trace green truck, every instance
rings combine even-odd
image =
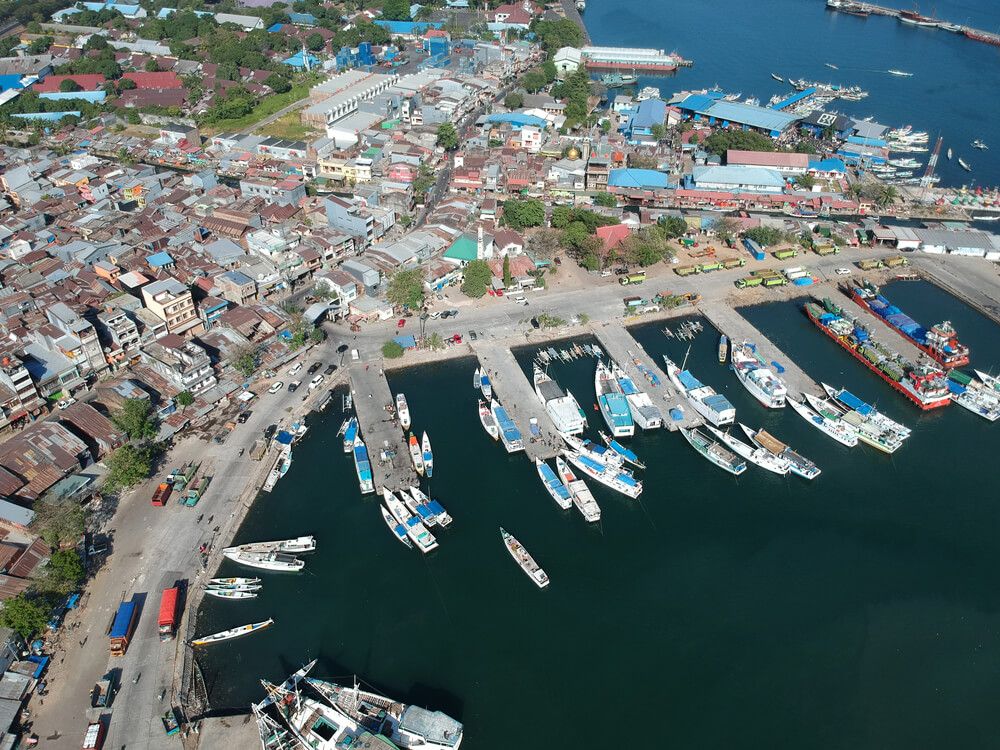
[[[716,270],[720,270],[724,267],[722,261],[714,261],[712,262],[704,263],[700,265],[700,272],[705,273],[711,272]]]
[[[702,269],[700,265],[688,265],[686,266],[679,266],[674,268],[674,272],[678,275],[682,277],[700,273]]]
[[[745,266],[746,262],[745,258],[730,258],[722,260],[723,265],[725,269],[732,269]]]
[[[778,275],[779,276],[772,276],[763,278],[762,285],[768,287],[787,285],[789,282],[786,277]]]
[[[905,257],[901,256],[894,256],[887,258],[884,262],[886,267],[893,268],[908,265],[908,261]]]
[[[735,285],[738,289],[760,286],[763,281],[763,277],[757,276],[750,276],[736,280]]]
[[[774,252],[773,255],[777,260],[783,260],[796,257],[798,255],[798,251],[795,249],[788,248],[790,249],[779,250]]]
[[[863,271],[869,271],[878,269],[883,267],[883,261],[876,259],[864,259],[857,263],[859,269]]]
[[[831,244],[825,244],[814,243],[813,249],[816,254],[821,256],[825,256],[840,253],[839,248]]]
[[[619,283],[623,286],[643,283],[646,279],[646,272],[637,272],[639,273],[628,274],[619,278]]]

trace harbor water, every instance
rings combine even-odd
[[[815,482],[773,475],[753,467],[736,479],[701,459],[676,432],[641,433],[628,442],[648,465],[639,502],[588,482],[604,513],[598,525],[556,507],[523,454],[509,456],[478,425],[472,358],[392,372],[392,391],[405,390],[416,431],[429,431],[436,464],[430,489],[455,519],[450,530],[435,530],[441,548],[425,557],[400,545],[385,528],[374,496],[360,496],[350,457],[341,451],[338,398],[295,448],[292,468],[273,492],[257,501],[237,535],[237,543],[315,534],[319,543],[301,574],[264,573],[260,598],[247,602],[205,601],[199,615],[200,634],[274,617],[273,628],[198,651],[213,708],[244,708],[262,695],[258,678],[279,679],[315,656],[317,676],[348,679],[355,673],[394,698],[444,710],[464,723],[468,748],[551,747],[599,748],[640,735],[676,747],[900,748],[991,745],[995,732],[1000,592],[995,584],[1000,514],[989,469],[1000,451],[1000,429],[955,406],[922,415],[813,327],[794,303],[776,303],[743,312],[814,379],[846,386],[915,429],[913,435],[892,458],[863,445],[847,450],[814,430],[791,411],[766,412],[717,360],[717,333],[709,326],[690,343],[664,337],[661,322],[640,326],[632,331],[651,358],[667,353],[735,403],[738,421],[766,428],[822,467]],[[922,281],[891,284],[890,299],[923,323],[949,317],[973,352],[973,367],[1000,370],[997,326]],[[600,417],[594,409],[593,357],[552,364],[548,373],[580,400],[596,440]],[[539,591],[512,561],[500,541],[500,524],[520,539],[553,580]],[[226,561],[218,575],[250,574]],[[514,352],[527,372],[533,352]]]
[[[728,92],[757,97],[765,105],[773,94],[794,94],[792,87],[771,79],[772,72],[782,77],[859,86],[871,95],[859,102],[835,101],[828,108],[858,117],[870,117],[893,128],[911,123],[914,130],[930,132],[930,149],[939,135],[945,138],[938,169],[943,185],[1000,186],[1000,140],[995,123],[1000,119],[1000,101],[991,93],[1000,90],[1000,49],[944,30],[908,26],[891,17],[873,16],[863,18],[826,10],[823,0],[771,0],[765,3],[725,0],[710,3],[655,0],[642,4],[622,3],[618,0],[588,0],[584,20],[594,44],[675,50],[695,65],[663,78],[640,75],[639,86],[658,86],[665,97],[676,91],[719,86]],[[920,3],[921,12],[995,33],[1000,25],[1000,10],[995,0],[942,0]],[[886,1],[881,4],[912,10],[915,5],[907,0]],[[974,150],[970,143],[980,137],[992,147],[987,151]],[[963,171],[956,161],[960,156],[974,168],[971,173]],[[886,72],[891,69],[914,73],[912,77],[897,77]],[[926,164],[929,153],[907,154]],[[951,146],[954,160],[946,160],[945,152]]]

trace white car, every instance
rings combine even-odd
[[[325,378],[322,374],[317,374],[311,381],[309,385],[309,389],[312,390],[320,386],[324,382]]]
[[[303,365],[300,361],[294,365],[288,370],[288,375],[293,376],[302,369]]]
[[[837,275],[849,275],[852,273],[851,269],[844,267],[839,267],[834,270]]]
[[[278,393],[284,386],[283,381],[277,381],[271,385],[268,390],[268,393],[273,394]]]
[[[72,397],[68,397],[70,398],[60,400],[57,404],[58,410],[63,410],[76,403],[76,399]]]

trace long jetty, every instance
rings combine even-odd
[[[721,302],[702,302],[699,306],[700,311],[716,329],[734,341],[748,340],[756,345],[757,351],[766,362],[778,362],[784,369],[780,376],[786,383],[790,392],[806,392],[817,393],[821,392],[820,386],[800,369],[790,358],[736,310]]]
[[[651,358],[626,328],[618,325],[605,326],[591,326],[594,334],[608,355],[649,395],[650,399],[662,412],[665,427],[672,432],[680,427],[692,427],[701,421],[697,414],[673,388],[670,380],[657,362]],[[638,369],[636,360],[656,375],[660,382],[658,386],[652,385]],[[670,409],[678,405],[682,406],[683,419],[675,422],[670,416]]]
[[[869,14],[900,18],[905,9],[883,6],[872,3],[852,0],[841,0],[831,4],[828,0],[826,8],[830,10],[856,14],[860,12]],[[969,26],[951,23],[941,19],[931,19],[934,23],[923,28],[937,28],[966,36],[967,38],[1000,47],[1000,34],[986,31]]]
[[[353,399],[359,422],[362,437],[368,449],[376,492],[381,486],[396,490],[417,484],[417,477],[411,462],[402,430],[395,415],[394,398],[382,370],[356,363],[351,369],[350,379]],[[381,452],[386,451],[388,457],[382,461]]]
[[[563,444],[562,439],[534,391],[533,386],[528,380],[509,348],[502,344],[479,341],[471,345],[482,367],[488,372],[495,395],[503,405],[521,432],[525,451],[530,459],[549,459],[555,457]],[[533,440],[530,426],[530,418],[535,418],[542,436]]]

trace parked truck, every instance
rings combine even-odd
[[[786,285],[789,283],[787,278],[783,276],[771,276],[763,278],[762,282],[763,286],[768,287]]]
[[[678,266],[673,269],[675,273],[680,276],[687,276],[699,273],[701,272],[701,265],[687,265],[685,266]]]
[[[780,250],[773,252],[774,257],[779,260],[783,260],[796,257],[798,254],[798,250],[791,248]]]
[[[88,725],[82,745],[82,750],[99,750],[103,747],[106,734],[106,727],[104,721],[100,720],[93,722]]]
[[[138,605],[134,598],[129,601],[121,603],[114,617],[109,633],[111,655],[120,656],[125,654],[134,631],[138,614]]]
[[[902,256],[891,256],[893,257],[886,258],[884,262],[887,267],[892,268],[903,266],[905,266],[909,264],[908,260]]]
[[[760,286],[764,278],[760,276],[751,276],[739,279],[735,282],[735,286],[740,289],[752,287]]]
[[[720,261],[713,261],[711,262],[707,262],[700,265],[700,269],[702,273],[708,273],[717,270],[721,270],[723,267],[723,263]]]
[[[858,262],[857,264],[860,270],[867,271],[875,270],[883,267],[883,262],[878,259],[865,259]]]
[[[176,629],[178,618],[179,589],[176,586],[171,588],[166,589],[162,592],[160,606],[158,621],[158,629],[160,640],[165,641],[173,639],[176,633]]]
[[[639,273],[628,274],[619,278],[619,283],[623,286],[643,283],[646,279],[646,272],[637,272]]]
[[[727,258],[722,261],[723,265],[725,269],[732,269],[745,266],[746,262],[745,258]]]
[[[165,506],[166,504],[172,489],[172,485],[167,482],[161,482],[154,492],[151,501],[152,505],[160,507]]]
[[[749,238],[743,238],[742,241],[745,249],[753,256],[755,260],[761,261],[765,259],[765,255],[764,251],[758,243]]]
[[[113,700],[114,683],[109,673],[101,680],[96,683],[92,692],[92,707],[97,708],[106,708],[110,707]]]

